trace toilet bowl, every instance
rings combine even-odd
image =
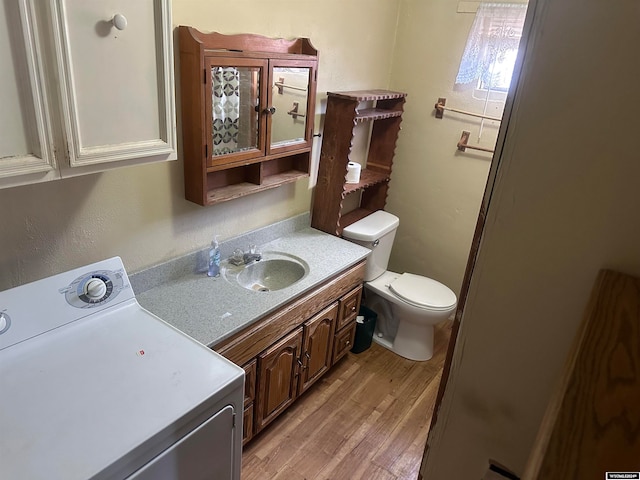
[[[420,361],[429,360],[433,354],[434,326],[449,317],[454,311],[457,304],[455,294],[441,283],[426,277],[406,273],[402,274],[387,271],[372,281],[365,283],[365,305],[378,314],[373,340],[383,346],[408,359]],[[416,289],[416,298],[403,290],[405,286]]]
[[[456,295],[448,287],[430,278],[409,273],[397,273],[388,271],[387,267],[392,245],[399,222],[398,217],[383,211],[378,211],[343,229],[343,238],[364,246],[372,250],[366,262],[364,304],[378,315],[373,340],[384,347],[408,359],[420,361],[429,360],[433,354],[434,326],[449,317],[455,310],[457,303]]]

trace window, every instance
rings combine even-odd
[[[470,31],[455,82],[456,86],[474,88],[490,91],[492,90],[506,92],[509,88],[521,37],[527,7],[527,3],[489,3],[481,2],[476,13],[475,19]]]

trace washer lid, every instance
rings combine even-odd
[[[213,351],[162,321],[132,300],[31,338],[0,351],[0,430],[2,437],[0,452],[0,478],[23,478],[47,480],[55,476],[66,480],[123,478],[179,439],[174,436],[206,411],[242,385],[243,371]],[[58,293],[58,302],[66,302],[64,296]]]
[[[400,298],[413,305],[426,308],[433,310],[446,310],[451,308],[456,305],[457,300],[456,295],[449,288],[437,281],[423,276],[407,273],[403,273],[389,285],[389,289]]]
[[[380,238],[385,234],[396,228],[399,224],[399,219],[394,215],[382,210],[379,210],[348,226],[343,229],[343,237],[353,240],[369,241],[373,241]]]

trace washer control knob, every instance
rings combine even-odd
[[[107,290],[107,286],[103,280],[98,278],[93,278],[87,282],[84,289],[84,292],[87,297],[92,300],[96,300],[102,298],[106,294]]]
[[[9,327],[11,323],[10,317],[5,313],[4,312],[0,312],[0,334],[1,334],[8,330]]]

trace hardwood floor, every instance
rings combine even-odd
[[[398,356],[374,343],[370,349],[357,355],[350,353],[284,413],[243,449],[242,480],[357,480],[413,480],[417,478],[449,339],[452,323],[448,321],[436,327],[434,356],[429,362],[414,362]]]

